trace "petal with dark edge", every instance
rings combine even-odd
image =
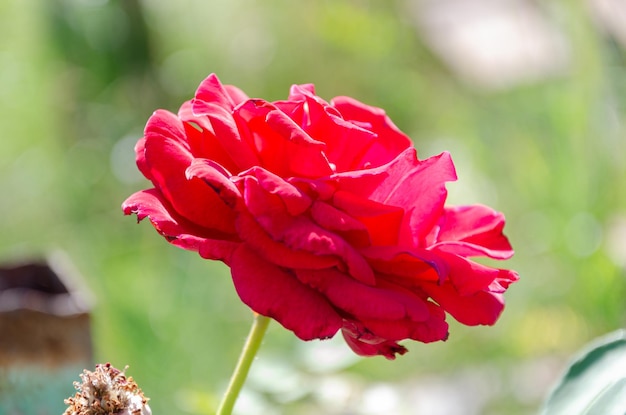
[[[360,334],[351,328],[343,326],[342,330],[342,334],[349,347],[358,355],[367,357],[380,355],[390,360],[394,360],[397,354],[404,355],[408,350],[403,346],[394,341],[387,341],[383,339],[373,342],[364,341]]]
[[[186,171],[186,177],[190,180],[194,178],[198,178],[205,182],[228,207],[233,208],[242,197],[237,187],[230,179],[227,172],[218,164],[211,160],[203,159],[194,159]]]

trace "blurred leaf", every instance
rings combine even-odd
[[[572,364],[562,379],[550,395],[542,411],[542,415],[565,415],[586,414],[621,415],[626,414],[626,330],[620,330],[601,338],[590,344]]]

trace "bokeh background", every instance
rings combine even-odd
[[[357,358],[339,341],[302,343],[275,323],[271,326],[238,409],[241,414],[533,414],[573,352],[593,338],[626,325],[626,5],[618,0],[558,0],[547,2],[516,0],[324,0],[315,2],[232,0],[197,1],[131,0],[3,0],[0,5],[0,261],[10,263],[61,249],[69,256],[95,299],[91,318],[96,361],[125,367],[145,391],[155,414],[211,414],[234,366],[252,317],[233,290],[227,268],[168,245],[147,222],[136,226],[134,217],[124,217],[119,206],[128,195],[149,185],[136,171],[132,149],[152,111],[160,107],[175,111],[211,71],[255,97],[284,99],[293,83],[314,83],[321,97],[348,95],[386,110],[395,123],[413,138],[421,159],[448,149],[456,163],[459,181],[449,185],[452,204],[484,203],[504,212],[516,257],[503,265],[518,270],[522,279],[508,290],[508,307],[495,327],[466,328],[452,322],[450,340],[439,344],[405,343],[411,352],[395,361]],[[63,401],[49,403],[50,414],[64,411]],[[64,397],[74,393],[69,383]]]

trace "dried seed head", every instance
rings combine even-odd
[[[74,397],[66,398],[65,403],[69,406],[63,415],[151,415],[151,411],[147,403],[148,399],[143,394],[141,390],[131,377],[126,378],[125,369],[121,371],[107,363],[97,365],[94,372],[84,370],[80,377],[83,382],[73,382],[77,392]]]

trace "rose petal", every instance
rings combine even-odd
[[[371,266],[378,272],[385,275],[387,279],[393,276],[393,280],[408,288],[418,288],[424,282],[442,282],[447,278],[450,271],[448,263],[440,256],[428,250],[417,248],[407,248],[395,246],[374,246],[360,249],[361,254],[366,257]]]
[[[348,97],[336,97],[331,100],[331,105],[339,111],[345,120],[351,121],[364,125],[368,125],[368,129],[377,135],[376,139],[369,143],[368,150],[362,154],[359,164],[365,166],[381,166],[393,160],[401,153],[412,145],[410,138],[400,131],[386,114],[384,110],[379,108],[370,106]]]
[[[179,110],[178,115],[183,124],[188,144],[191,152],[195,158],[199,158],[210,159],[224,167],[226,170],[235,172],[239,171],[239,165],[233,159],[223,146],[221,141],[216,137],[212,126],[208,117],[196,117],[192,112],[192,104],[188,100]]]
[[[343,119],[337,110],[302,86],[294,85],[291,89],[290,99],[298,101],[296,106],[292,101],[284,102],[276,105],[286,113],[309,135],[314,139],[326,144],[325,153],[329,160],[332,160],[336,172],[359,170],[365,167],[363,160],[364,154],[370,149],[372,141],[376,139],[375,133]],[[367,168],[372,167],[369,162]]]
[[[147,140],[143,137],[139,139],[134,148],[136,158],[136,162],[137,166],[140,171],[148,180],[152,180],[150,170],[146,163],[145,156],[145,141]]]
[[[268,236],[268,234],[250,214],[245,212],[240,212],[237,216],[236,222],[237,232],[240,237],[260,256],[268,261],[285,268],[307,268],[316,269],[337,266],[340,261],[336,256],[317,254],[302,250],[295,250],[288,247],[285,244],[277,242]]]
[[[243,173],[239,176],[252,176],[256,178],[258,183],[264,190],[270,194],[278,196],[283,203],[287,211],[290,215],[295,216],[302,214],[308,210],[312,203],[312,201],[310,197],[282,178],[260,167],[255,167]]]
[[[229,156],[237,165],[239,170],[244,170],[261,163],[247,140],[241,134],[237,124],[233,116],[234,102],[228,91],[223,86],[215,75],[211,75],[202,82],[196,92],[195,98],[191,102],[193,115],[197,118],[207,117],[211,124],[213,133],[216,138]],[[199,126],[203,126],[202,122],[198,122]]]
[[[385,287],[369,286],[354,280],[345,274],[335,269],[307,270],[299,269],[295,271],[299,280],[324,294],[331,304],[358,319],[388,320],[401,319],[409,319],[413,321],[426,321],[429,317],[429,312],[424,300],[415,295],[403,290],[393,290]]]
[[[486,256],[497,259],[509,259],[513,254],[512,247],[503,232],[505,221],[503,215],[485,206],[479,205],[471,206],[447,207],[438,224],[436,238],[433,248],[463,256]]]
[[[223,85],[224,89],[231,100],[232,102],[235,106],[243,102],[248,100],[249,98],[242,90],[235,86],[231,85]]]
[[[186,176],[190,181],[194,178],[200,179],[209,186],[224,203],[227,206],[233,209],[242,197],[237,187],[230,179],[229,173],[220,165],[211,160],[203,159],[194,159],[186,171]]]
[[[371,244],[368,228],[361,222],[351,216],[327,203],[317,201],[313,203],[310,211],[312,219],[323,228],[331,231],[337,234],[348,242],[352,246],[358,248],[368,246]]]
[[[156,189],[149,189],[132,194],[121,206],[125,214],[136,214],[139,222],[147,217],[158,232],[170,243],[184,249],[198,251],[201,256],[207,259],[221,260],[230,265],[232,255],[239,243],[230,236],[208,229],[201,228],[176,214],[167,201]]]
[[[502,294],[485,291],[480,291],[468,296],[461,296],[451,283],[446,283],[441,286],[432,284],[424,285],[423,289],[427,293],[452,316],[461,323],[469,326],[482,325],[494,325],[504,308],[504,299]]]
[[[243,92],[234,87],[225,88],[218,78],[216,74],[211,74],[201,82],[195,93],[195,98],[199,103],[211,103],[230,111],[235,107],[236,103],[233,97],[239,100],[243,97],[239,93],[245,95]]]
[[[283,244],[288,248],[294,251],[303,251],[318,255],[334,255],[341,259],[346,265],[350,274],[355,278],[367,284],[373,284],[375,280],[373,272],[367,263],[358,252],[343,239],[331,232],[320,227],[304,216],[292,217],[278,196],[270,193],[261,187],[255,177],[247,176],[244,180],[243,199],[246,206],[257,222],[269,235],[275,241]]]
[[[367,228],[370,239],[372,245],[395,245],[398,241],[398,236],[400,232],[400,228],[404,215],[403,209],[393,206],[378,203],[367,198],[361,197],[347,191],[340,190],[334,193],[332,201],[334,205],[362,223]]]
[[[239,123],[246,126],[255,150],[260,160],[259,165],[272,172],[282,177],[298,176],[303,177],[319,177],[331,174],[332,170],[324,154],[325,144],[311,138],[292,120],[284,113],[271,104],[261,100],[250,100],[237,107],[234,115],[240,119]]]
[[[449,271],[448,278],[460,296],[468,296],[480,291],[488,290],[494,281],[509,281],[517,279],[507,270],[497,269],[486,266],[456,255],[444,253],[440,253],[441,257],[445,260],[449,267]]]
[[[184,144],[184,135],[181,121],[172,114],[164,111],[157,111],[150,119],[146,128],[145,143],[145,166],[154,185],[163,195],[180,215],[202,227],[229,233],[234,233],[234,212],[228,208],[213,190],[199,179],[188,180],[186,176],[186,169],[191,163],[193,159],[188,147]]]
[[[426,302],[431,316],[425,321],[417,322],[409,319],[393,320],[369,320],[365,319],[361,320],[364,326],[374,334],[389,341],[397,341],[405,339],[410,339],[426,343],[438,341],[447,340],[449,334],[448,329],[448,325],[445,319],[445,312],[441,307],[431,302]]]
[[[326,299],[314,290],[302,284],[290,273],[262,259],[246,246],[242,245],[234,253],[231,269],[234,285],[241,300],[257,313],[273,318],[286,328],[293,331],[298,337],[304,340],[332,337],[342,326],[343,320],[329,304]]]
[[[342,329],[342,334],[349,347],[357,354],[361,356],[375,356],[380,355],[390,360],[394,360],[397,354],[402,355],[409,351],[403,346],[394,341],[388,341],[379,338],[364,340],[364,328],[357,329],[356,326],[350,325],[345,325]]]
[[[324,201],[330,200],[333,196],[337,189],[337,185],[333,181],[326,179],[312,179],[295,177],[291,177],[286,180],[312,199]]]
[[[456,180],[454,166],[448,153],[444,153],[434,156],[422,161],[418,161],[413,150],[409,149],[388,166],[388,175],[372,194],[371,198],[376,201],[404,208],[406,212],[402,228],[406,231],[400,235],[400,244],[408,244],[425,247],[425,238],[442,214],[447,193],[445,182]]]

